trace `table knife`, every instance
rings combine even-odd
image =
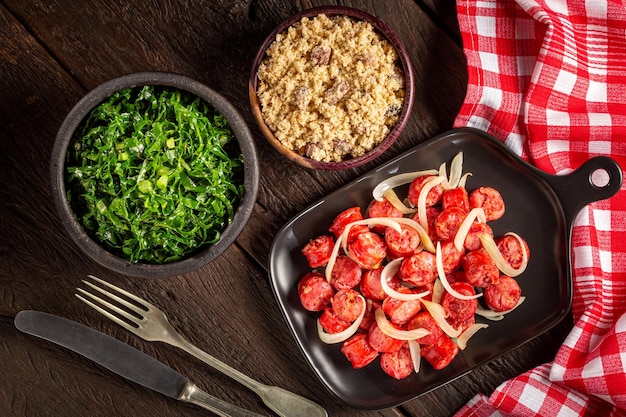
[[[18,312],[14,321],[16,328],[25,333],[36,336],[64,347],[77,353],[91,360],[117,374],[131,381],[175,399],[195,404],[223,417],[262,417],[261,415],[244,409],[212,396],[200,389],[185,377],[157,360],[130,346],[116,339],[76,322],[47,313],[30,310]]]

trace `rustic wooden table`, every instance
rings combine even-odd
[[[329,394],[306,363],[288,329],[272,293],[266,267],[269,248],[274,234],[286,221],[313,202],[383,162],[450,128],[465,95],[466,69],[453,0],[345,1],[340,4],[367,10],[395,29],[409,49],[416,73],[416,102],[408,126],[394,146],[380,158],[359,169],[338,172],[310,171],[290,163],[269,146],[254,123],[249,106],[247,83],[253,56],[264,38],[278,23],[298,11],[332,2],[235,0],[225,1],[172,0],[146,1],[0,0],[0,375],[0,416],[133,416],[208,415],[200,408],[180,403],[133,384],[64,349],[23,334],[14,328],[13,319],[19,310],[34,309],[53,313],[87,324],[143,350],[180,371],[214,395],[266,415],[272,415],[253,393],[178,350],[163,344],[143,342],[82,305],[73,295],[75,287],[90,272],[154,302],[168,312],[173,324],[195,344],[262,382],[287,388],[321,403],[332,416],[380,415],[385,416],[450,416],[478,392],[488,394],[504,380],[552,359],[567,329],[566,323],[465,376],[396,408],[374,411],[354,410]],[[110,272],[86,257],[68,236],[56,216],[50,192],[49,159],[56,132],[69,109],[89,90],[116,76],[144,70],[169,71],[184,74],[209,85],[232,101],[247,121],[256,140],[261,166],[260,190],[252,218],[237,241],[223,256],[193,273],[159,280],[134,279]]]

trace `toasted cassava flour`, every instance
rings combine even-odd
[[[258,70],[258,95],[264,120],[277,139],[286,147],[302,155],[318,161],[335,162],[361,156],[379,144],[397,122],[404,100],[404,76],[398,61],[398,56],[392,45],[378,33],[370,23],[345,16],[333,16],[319,15],[312,18],[304,18],[276,36]]]

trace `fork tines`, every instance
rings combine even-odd
[[[89,278],[102,286],[99,286],[87,280],[82,280],[83,283],[96,292],[111,300],[111,302],[93,293],[81,288],[77,288],[76,297],[108,318],[125,328],[132,331],[138,327],[138,323],[143,319],[145,314],[149,309],[151,305],[140,298],[126,291],[92,275],[88,275]],[[116,294],[103,287],[113,290]]]

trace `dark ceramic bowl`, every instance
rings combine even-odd
[[[398,36],[381,20],[363,11],[349,7],[335,6],[326,6],[305,10],[284,21],[269,34],[259,49],[252,66],[249,83],[249,96],[254,117],[263,134],[273,147],[290,160],[310,169],[340,170],[352,168],[366,163],[376,158],[385,152],[397,139],[406,125],[412,109],[414,98],[414,71],[406,48]],[[265,122],[262,114],[261,105],[257,95],[258,81],[257,73],[259,66],[266,55],[266,51],[278,35],[305,17],[310,18],[322,14],[333,16],[343,15],[368,22],[374,27],[377,32],[393,46],[398,54],[404,77],[405,85],[405,98],[400,112],[398,121],[381,143],[360,157],[343,160],[339,162],[321,162],[307,157],[285,147],[276,137]]]
[[[255,203],[258,189],[259,169],[255,145],[251,134],[241,115],[226,99],[198,81],[177,74],[154,72],[146,72],[126,75],[109,81],[97,87],[81,99],[69,113],[58,131],[51,157],[51,178],[53,199],[60,218],[66,230],[78,246],[90,257],[107,268],[126,275],[150,278],[158,278],[187,273],[208,263],[224,252],[236,239],[248,221]],[[108,251],[87,234],[77,219],[67,197],[66,180],[66,159],[68,146],[72,143],[74,133],[88,114],[97,106],[114,93],[125,88],[144,85],[169,87],[190,93],[200,98],[219,112],[228,122],[235,136],[244,160],[244,184],[245,190],[236,209],[233,220],[226,228],[216,243],[200,248],[194,253],[178,261],[160,264],[130,262]]]

